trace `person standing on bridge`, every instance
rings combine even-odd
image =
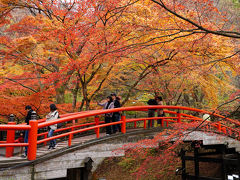
[[[29,124],[30,119],[31,121],[31,116],[33,111],[30,105],[27,105],[25,108],[26,112],[27,110],[27,115],[25,119],[25,122],[28,126]],[[24,143],[28,143],[28,133],[29,133],[26,129],[24,136]],[[25,146],[25,151],[23,155],[22,156],[22,157],[26,157],[27,155],[28,150],[28,146]]]
[[[120,102],[120,98],[116,96],[118,95],[114,94],[116,93],[112,93],[111,96],[113,100],[114,106],[114,108],[120,108],[121,106]],[[113,113],[112,122],[119,122],[120,120],[120,112],[115,112]],[[112,125],[113,133],[120,132],[121,132],[121,125],[119,124],[114,125],[113,126]]]
[[[104,107],[102,108],[104,109],[112,109],[114,108],[114,104],[113,100],[111,96],[109,96],[108,95],[107,100],[106,102],[100,103],[98,102],[97,104]],[[112,120],[113,113],[106,113],[105,116],[105,123],[109,123],[113,121]],[[106,126],[106,135],[108,135],[112,134],[112,130],[111,126]]]
[[[58,119],[59,115],[58,110],[57,112],[57,108],[55,104],[51,104],[50,107],[50,113],[45,117],[47,118],[46,121],[50,121],[53,120]],[[57,128],[57,124],[54,124],[49,126],[48,137],[52,137],[54,132]],[[54,139],[52,140],[50,140],[50,144],[48,149],[50,150],[51,149],[55,149],[56,144],[56,140]]]
[[[163,105],[163,100],[161,96],[157,96],[156,98],[155,96],[155,99],[158,105]],[[157,109],[157,116],[160,117],[164,117],[164,113],[163,109]],[[162,124],[162,119],[158,119],[157,122],[157,124]]]
[[[155,113],[156,109],[148,109],[148,117],[155,117]],[[158,105],[158,104],[156,100],[157,99],[149,99],[147,103],[149,105]],[[154,120],[150,119],[152,120],[148,120],[148,128],[153,127],[154,127]]]

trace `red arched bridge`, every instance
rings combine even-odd
[[[46,145],[48,141],[55,139],[63,138],[67,138],[68,142],[68,146],[71,146],[74,135],[81,133],[90,131],[95,129],[96,138],[100,138],[100,129],[105,127],[114,125],[121,124],[121,130],[123,134],[127,132],[127,124],[132,123],[134,128],[147,128],[147,121],[150,120],[155,121],[162,118],[161,125],[162,127],[167,126],[171,123],[182,123],[203,122],[202,115],[207,113],[214,117],[214,121],[207,121],[209,129],[216,131],[235,138],[235,139],[239,140],[240,131],[239,126],[240,125],[239,121],[227,118],[223,116],[203,110],[193,108],[177,106],[162,106],[142,106],[126,107],[104,110],[95,110],[82,112],[78,112],[69,114],[61,115],[61,118],[54,120],[46,122],[46,119],[34,120],[30,121],[29,125],[23,124],[16,125],[14,122],[10,122],[6,125],[0,125],[0,131],[7,131],[7,136],[6,141],[0,141],[0,148],[5,147],[6,151],[5,156],[8,157],[13,157],[14,147],[21,147],[28,146],[28,150],[27,159],[31,161],[36,159],[38,149],[38,145],[42,144]],[[124,115],[126,111],[146,111],[149,109],[164,109],[164,113],[168,115],[165,117],[154,117],[128,118]],[[107,124],[100,120],[99,115],[103,115],[106,113],[112,113],[115,112],[122,112],[121,120],[118,122],[107,123]],[[38,130],[42,130],[53,124],[64,123],[68,123],[67,126],[57,129],[54,133],[56,134],[52,137],[47,137],[48,132],[45,130],[45,132],[41,132]],[[15,139],[15,131],[25,131],[29,131],[28,143],[17,143]],[[192,113],[197,111],[200,115],[200,118],[186,113]],[[137,122],[142,122],[141,127],[137,127]]]

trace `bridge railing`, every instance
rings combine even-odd
[[[7,142],[0,142],[0,147],[6,147],[6,157],[10,157],[13,155],[13,151],[14,147],[21,146],[28,146],[28,160],[35,160],[37,151],[37,145],[41,144],[45,144],[49,141],[55,139],[66,137],[68,138],[68,146],[72,146],[72,139],[74,135],[85,132],[94,130],[96,134],[96,138],[100,138],[100,129],[105,127],[114,125],[121,124],[121,129],[122,133],[126,133],[126,123],[133,123],[135,128],[137,128],[137,122],[142,122],[143,128],[147,129],[147,121],[151,120],[155,121],[162,118],[161,124],[163,127],[165,123],[167,127],[171,123],[181,123],[202,122],[204,119],[183,113],[180,113],[179,110],[191,111],[201,113],[207,113],[219,118],[235,126],[239,126],[240,124],[238,121],[230,119],[220,115],[206,111],[198,109],[178,106],[158,106],[142,106],[126,107],[104,110],[95,110],[91,111],[74,113],[65,115],[61,115],[61,118],[54,120],[46,122],[46,119],[38,120],[31,120],[29,125],[15,125],[14,123],[6,125],[0,125],[0,130],[4,130],[7,131]],[[121,115],[121,121],[117,122],[107,123],[107,124],[100,120],[98,116],[103,115],[107,113],[119,112],[132,111],[146,111],[149,109],[164,109],[164,112],[168,114],[174,116],[168,117],[150,117],[136,118],[126,119],[125,115]],[[239,135],[239,130],[225,124],[220,121],[215,122],[208,122],[209,125],[213,127],[220,132],[230,135],[230,133],[234,133]],[[55,136],[51,137],[47,137],[47,132],[39,133],[38,132],[39,129],[47,127],[51,125],[65,122],[72,122],[71,126],[62,128],[55,131]],[[29,131],[28,143],[15,143],[15,130],[25,130]],[[94,122],[90,122],[82,124],[74,123],[76,119],[83,119],[89,117],[94,117]],[[40,137],[44,136],[44,139],[40,139]],[[177,112],[171,110],[178,110]]]

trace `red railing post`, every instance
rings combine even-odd
[[[69,136],[68,143],[69,148],[71,145],[73,134],[70,134]]]
[[[15,130],[7,130],[7,141],[5,142],[10,143],[14,143],[15,139]],[[6,152],[5,156],[7,157],[11,157],[13,156],[14,148],[15,147],[6,147]],[[13,122],[8,122],[8,125],[14,125],[17,123]]]
[[[36,159],[37,147],[37,140],[38,126],[38,122],[37,120],[32,118],[34,120],[30,120],[29,122],[29,126],[30,124],[31,128],[29,132],[28,143],[29,143],[28,148],[28,152],[27,154],[28,160],[34,160]],[[33,110],[32,115],[34,112]]]
[[[126,116],[122,115],[121,117],[122,125],[121,130],[124,135],[126,132]]]
[[[164,118],[162,118],[161,121],[161,127],[164,127]]]
[[[100,136],[100,128],[95,129],[96,131],[96,137],[99,138]]]
[[[138,127],[137,126],[137,124],[135,120],[134,122],[134,128]]]
[[[48,135],[49,134],[44,134],[44,139],[46,139]],[[47,144],[46,140],[44,143],[44,146],[48,145]]]
[[[178,109],[177,116],[177,123],[181,123],[181,114],[179,110]]]
[[[218,131],[221,131],[221,124],[219,120],[217,123],[217,127]]]
[[[227,133],[226,127],[223,127],[222,130],[224,134],[228,134]],[[231,137],[231,131],[230,129],[229,134]]]
[[[95,129],[96,137],[99,138],[100,136],[99,132],[100,134],[100,128],[96,128],[98,129]],[[99,116],[95,116],[95,124],[96,126],[99,125],[99,118],[100,120]]]
[[[147,120],[144,120],[144,129],[148,128],[147,127],[147,126],[146,123],[147,125]]]

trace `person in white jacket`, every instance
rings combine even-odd
[[[59,115],[58,110],[57,112],[57,108],[55,104],[51,104],[50,107],[50,113],[45,117],[47,118],[46,121],[50,121],[53,120],[58,119]],[[52,124],[54,125],[49,126],[48,137],[52,137],[54,132],[57,128],[57,124]],[[51,149],[55,149],[56,144],[56,140],[54,139],[55,140],[50,140],[50,144],[48,149],[50,150]]]
[[[108,96],[107,99],[107,101],[102,103],[98,103],[98,105],[103,106],[103,109],[112,109],[114,108],[114,104],[113,100],[111,96]],[[113,113],[106,113],[105,116],[105,123],[109,123],[113,121],[112,120]],[[107,126],[106,129],[106,135],[108,135],[112,134],[112,130],[111,126]]]

